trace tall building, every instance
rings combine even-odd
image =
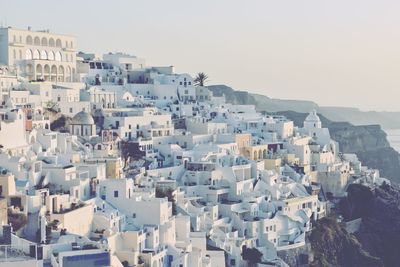
[[[29,26],[28,30],[17,29],[9,27],[0,29],[0,64],[6,65],[17,70],[19,75],[23,76],[31,80],[43,80],[57,82],[68,82],[75,81],[76,73],[76,38],[72,36],[50,33],[49,30],[41,31],[32,31]]]

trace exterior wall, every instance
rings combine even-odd
[[[274,159],[264,159],[265,169],[268,170],[274,170],[279,173],[279,170],[282,164],[282,160],[281,158],[278,158]]]
[[[62,226],[60,227],[67,229],[68,232],[71,233],[84,236],[88,236],[91,230],[92,223],[93,217],[93,205],[87,205],[85,206],[65,213],[59,214],[51,214],[50,220],[58,220]]]
[[[26,130],[25,132],[26,120],[25,115],[22,110],[17,110],[19,111],[8,112],[5,114],[0,114],[0,143],[4,149],[9,149],[24,146],[27,144],[26,139]],[[5,118],[8,117],[8,119]]]
[[[0,226],[3,225],[8,224],[8,210],[7,199],[3,198],[0,198]]]
[[[0,102],[6,101],[9,97],[9,93],[11,89],[12,88],[17,85],[17,77],[16,75],[12,75],[0,69]]]

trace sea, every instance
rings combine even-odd
[[[387,134],[387,138],[390,144],[393,148],[399,152],[400,152],[400,129],[393,129],[389,130],[385,130],[385,131]]]

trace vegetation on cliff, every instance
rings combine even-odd
[[[311,244],[314,255],[314,260],[309,266],[352,266],[376,267],[383,266],[382,262],[379,258],[371,256],[368,252],[363,249],[356,237],[346,231],[343,225],[339,224],[334,216],[330,216],[322,219],[318,221],[310,236]]]

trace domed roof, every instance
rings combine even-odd
[[[71,124],[78,124],[91,125],[95,124],[93,117],[88,113],[84,111],[82,111],[78,113],[72,118]]]
[[[317,114],[316,110],[312,110],[306,118],[305,121],[310,122],[320,122],[320,119],[318,115]]]

